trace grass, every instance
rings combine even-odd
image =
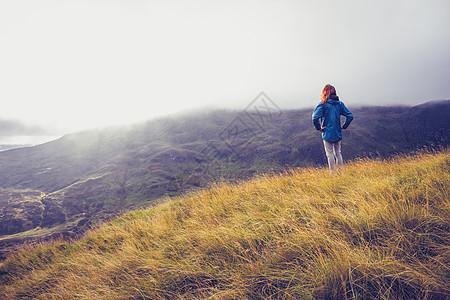
[[[29,249],[11,257],[0,265],[0,298],[9,299],[366,299],[448,299],[450,295],[450,226],[449,181],[450,151],[446,150],[439,153],[423,153],[387,160],[362,160],[346,164],[342,174],[331,177],[326,169],[297,169],[278,175],[264,176],[234,185],[224,184],[147,209],[133,212],[89,232],[82,240],[71,242],[56,242]]]

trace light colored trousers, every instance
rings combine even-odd
[[[338,168],[338,172],[343,166],[343,160],[341,152],[341,140],[336,142],[331,142],[323,140],[326,154],[330,171],[332,172],[336,171],[336,164]]]

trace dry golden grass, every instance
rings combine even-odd
[[[300,169],[273,176],[265,176],[235,185],[224,184],[156,207],[131,213],[92,231],[80,241],[69,243],[61,242],[26,251],[12,257],[0,266],[0,296],[6,299],[272,299],[446,299],[450,297],[450,230],[449,178],[450,152],[446,150],[439,153],[423,153],[386,161],[364,160],[346,164],[343,174],[330,176],[327,169]]]

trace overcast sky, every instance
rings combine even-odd
[[[100,126],[140,122],[155,116],[202,108],[245,108],[262,90],[281,108],[313,108],[319,100],[324,84],[332,83],[347,106],[358,105],[418,104],[430,100],[450,98],[450,0],[307,1],[293,0],[147,0],[0,0],[0,119],[26,122],[28,126],[47,126],[64,131],[73,131]]]

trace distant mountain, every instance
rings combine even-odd
[[[288,111],[266,110],[262,111],[216,111],[157,119],[143,124],[125,127],[117,127],[70,134],[52,142],[32,147],[8,150],[0,153],[0,249],[30,238],[54,236],[60,234],[72,236],[79,234],[92,225],[116,216],[127,210],[156,203],[190,190],[204,187],[213,182],[245,179],[259,173],[285,170],[290,168],[326,165],[326,160],[320,136],[312,126],[310,110],[292,110]],[[348,130],[344,131],[343,146],[344,159],[354,159],[360,157],[386,157],[424,147],[434,148],[448,146],[450,134],[450,101],[438,101],[412,107],[371,107],[351,108],[355,118]]]
[[[29,147],[35,145],[40,144],[47,141],[53,140],[61,136],[59,132],[56,130],[35,125],[29,125],[22,122],[16,120],[4,119],[0,119],[0,151],[3,151],[16,148]]]

